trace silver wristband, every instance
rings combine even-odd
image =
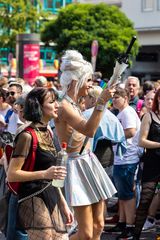
[[[101,104],[96,104],[95,109],[98,111],[104,111],[105,107],[105,105]]]

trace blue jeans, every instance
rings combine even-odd
[[[28,240],[28,236],[26,232],[24,230],[20,230],[16,229],[17,212],[18,208],[18,196],[11,194],[10,197],[9,201],[8,214],[7,230],[6,233],[6,240]]]
[[[113,172],[113,177],[116,189],[117,189],[118,198],[121,200],[129,200],[133,198],[135,194],[133,189],[134,187],[134,180],[135,172],[137,167],[137,163],[132,164],[116,165],[114,165]]]

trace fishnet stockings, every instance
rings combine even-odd
[[[54,229],[49,229],[43,230],[45,229],[41,230],[36,230],[31,229],[26,231],[28,235],[29,239],[30,240],[36,240],[34,239],[41,240],[68,240],[69,238],[68,239],[68,234],[57,233]]]
[[[65,226],[62,218],[58,209],[58,206],[55,206],[52,212],[52,214],[50,214],[47,208],[42,199],[37,197],[33,197],[21,203],[19,207],[19,221],[23,229],[25,229],[29,237],[29,240],[36,240],[34,239],[43,240],[68,240],[68,235],[65,230],[64,226]]]
[[[136,213],[135,225],[135,229],[134,233],[135,237],[138,237],[135,239],[139,239],[143,226],[148,214],[148,210],[154,195],[157,183],[158,182],[144,182],[146,183],[142,183],[141,199],[140,200],[139,206]]]

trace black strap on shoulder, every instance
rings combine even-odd
[[[58,153],[61,149],[61,146],[59,141],[57,133],[55,128],[52,129],[53,133],[53,143]]]
[[[151,119],[153,122],[153,117],[151,112],[150,113]]]

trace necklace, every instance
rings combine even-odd
[[[70,104],[74,107],[73,108],[77,109],[80,114],[81,114],[81,111],[79,107],[76,102],[72,101],[74,100],[72,99],[67,95],[65,95],[64,98],[70,103],[72,103]]]
[[[50,131],[47,128],[45,131],[40,129],[42,128],[40,127],[41,128],[37,127],[36,128],[37,136],[39,139],[39,144],[41,148],[47,151],[52,155],[54,155],[55,158],[57,156],[57,152],[55,146],[54,146]]]

